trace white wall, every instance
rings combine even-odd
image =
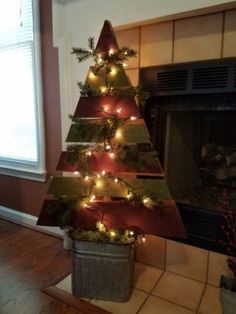
[[[61,102],[62,128],[62,140],[65,140],[70,125],[69,114],[73,114],[79,98],[79,91],[77,85],[77,81],[83,81],[88,70],[89,62],[78,64],[75,59],[75,56],[71,55],[71,47],[87,47],[87,41],[89,36],[93,37],[97,40],[102,27],[104,20],[110,20],[114,28],[119,28],[125,25],[141,25],[154,21],[165,20],[209,12],[236,7],[236,1],[202,0],[53,0],[53,29],[54,45],[58,47],[59,51],[60,88]]]

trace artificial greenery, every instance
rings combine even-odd
[[[51,202],[47,204],[46,210],[49,215],[50,216],[54,218],[54,220],[59,227],[63,228],[63,227],[71,225],[71,222],[73,211],[78,200],[77,198],[70,198],[66,196],[62,196],[64,197],[58,197],[56,201],[55,202]]]
[[[106,89],[105,91],[86,83],[80,82],[77,83],[80,90],[81,96],[85,97],[92,96],[118,96],[137,97],[138,101],[141,112],[144,113],[144,107],[146,99],[149,97],[149,93],[144,91],[140,86],[135,87],[119,88],[112,87],[112,83],[111,82],[107,80],[107,84]]]
[[[123,148],[118,151],[117,157],[117,161],[125,165],[130,169],[136,172],[142,172],[146,171],[151,168],[156,166],[156,162],[157,153],[153,151],[148,153],[150,154],[148,155],[142,155],[142,154],[139,150],[137,145],[130,145],[128,146],[127,145],[123,146]]]
[[[105,227],[104,231],[94,230],[86,230],[76,229],[71,232],[71,237],[75,240],[80,240],[96,242],[108,243],[121,244],[125,244],[132,243],[135,241],[136,237],[132,232],[132,236],[128,230],[122,231],[116,229],[112,229],[108,230]]]
[[[106,68],[106,73],[110,73],[111,71],[111,65],[114,64],[122,64],[131,57],[135,57],[138,53],[134,50],[126,47],[105,53],[97,53],[94,44],[94,38],[90,37],[89,36],[88,43],[88,48],[90,49],[78,48],[72,48],[72,54],[75,54],[78,61],[79,62],[81,62],[91,58],[94,60],[95,64],[94,70],[94,74],[98,73],[102,68]]]
[[[87,120],[75,119],[75,123],[74,123],[78,136],[82,138],[86,138],[88,142],[89,141],[94,141],[96,138],[96,142],[102,144],[102,142],[105,146],[106,144],[110,143],[115,136],[118,128],[124,125],[124,122],[128,119],[122,119],[118,118],[118,114],[110,114],[106,112],[108,116],[107,118],[99,119]]]
[[[72,54],[76,54],[76,59],[77,57],[78,62],[81,62],[86,60],[90,58],[92,58],[96,59],[97,54],[96,53],[95,48],[94,39],[93,37],[89,37],[88,40],[88,45],[89,49],[79,48],[72,48]]]
[[[89,161],[90,157],[88,154],[88,153],[90,146],[84,145],[68,145],[67,147],[67,151],[70,153],[67,158],[67,161],[72,164],[77,165],[78,169],[79,169],[81,174],[84,175],[90,172]]]

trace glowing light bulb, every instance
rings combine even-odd
[[[107,91],[107,88],[103,86],[103,87],[100,88],[101,92],[104,93]]]
[[[109,51],[109,55],[113,54],[114,53],[114,49],[111,48]]]
[[[131,231],[128,233],[132,236],[135,234],[133,233],[135,232]]]
[[[109,155],[111,159],[114,159],[115,155],[115,153],[111,152]]]
[[[98,60],[97,61],[98,63],[102,63],[103,59],[102,61],[101,55],[98,55]]]
[[[89,180],[89,176],[85,176],[84,180],[87,181]]]
[[[119,108],[115,111],[118,113],[120,113],[122,109],[123,108]]]
[[[107,173],[106,172],[104,169],[101,173],[102,177],[103,176]]]
[[[91,153],[93,152],[90,151],[86,152],[87,157],[88,156],[91,156],[93,154]]]
[[[99,232],[106,232],[106,228],[104,224],[100,221],[98,221],[96,225]]]
[[[110,150],[111,147],[108,143],[105,147],[106,150]]]
[[[96,75],[91,71],[89,75],[90,79],[95,79],[96,77]]]
[[[115,137],[117,138],[121,138],[122,137],[122,133],[121,130],[117,130],[116,133]]]
[[[118,178],[115,178],[114,181],[116,183],[120,182],[119,181]]]
[[[102,188],[102,184],[101,180],[97,180],[99,181],[96,181],[96,187],[100,188],[101,186]]]
[[[91,195],[89,199],[91,203],[92,202],[95,200],[95,195]]]
[[[129,200],[133,197],[133,194],[130,192],[128,192],[126,198],[127,196],[128,201]]]
[[[109,106],[107,105],[106,105],[103,107],[104,111],[108,111],[109,110]]]
[[[110,235],[112,238],[116,236],[116,232],[112,231],[110,231]]]
[[[111,75],[113,76],[117,74],[117,70],[114,68],[112,68],[110,72]]]
[[[147,197],[146,197],[144,198],[143,199],[143,203],[146,204],[151,200]]]
[[[78,171],[74,171],[74,175],[78,175],[80,173]]]
[[[137,119],[137,117],[133,116],[132,117],[131,115],[130,120],[132,120],[132,121]]]
[[[146,239],[144,235],[142,238],[142,242],[145,243],[146,241]]]
[[[127,67],[127,63],[123,63],[123,67]]]
[[[86,203],[84,203],[83,206],[85,208],[89,208],[89,205]]]

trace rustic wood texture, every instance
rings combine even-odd
[[[90,193],[91,182],[80,177],[53,177],[48,190],[48,194],[58,195],[77,196],[88,196]],[[158,180],[154,179],[130,179],[126,178],[125,182],[132,186],[134,190],[140,191],[144,195],[158,195],[159,200],[168,200],[172,198],[167,187],[165,180],[163,179]],[[106,196],[113,197],[126,197],[128,190],[126,186],[121,183],[117,183],[111,178],[102,177],[94,181],[101,184],[94,186],[93,190],[94,194],[98,197],[102,197]]]
[[[86,311],[81,311],[65,304],[53,298],[48,296],[40,291],[44,287],[48,286],[51,282],[61,278],[70,271],[71,265],[70,257],[68,252],[63,250],[63,245],[62,240],[58,239],[0,219],[0,314],[40,314],[38,313],[46,314],[63,314],[86,313]]]
[[[119,230],[128,229],[140,234],[150,234],[167,237],[186,237],[184,227],[181,222],[181,218],[173,200],[166,200],[161,207],[156,206],[152,209],[145,208],[144,206],[133,206],[130,204],[119,202],[104,202],[98,201],[94,203],[88,208],[81,208],[75,211],[70,223],[74,228],[78,228],[86,230],[96,230],[96,222],[101,220],[108,229],[112,228],[121,229]],[[58,226],[58,217],[57,212],[50,215],[47,209],[47,205],[59,202],[56,200],[45,200],[37,224],[41,225]],[[123,216],[122,212],[126,213],[125,217]]]
[[[151,176],[158,178],[163,178],[164,174],[160,164],[158,160],[154,158],[153,153],[149,152],[137,152],[135,156],[140,161],[140,165],[136,165],[133,161],[132,167],[119,160],[115,158],[110,158],[110,153],[106,152],[93,152],[88,162],[89,167],[93,172],[100,173],[104,170],[109,173],[111,173],[114,175],[125,175],[131,173],[134,175]],[[81,166],[70,162],[73,153],[67,152],[62,152],[60,159],[57,166],[57,170],[70,172],[79,171]]]
[[[119,48],[114,32],[111,24],[110,21],[106,20],[104,23],[103,27],[98,40],[96,48],[96,52],[99,53],[105,53],[111,49],[116,50],[120,49]]]
[[[114,113],[118,114],[118,117],[122,119],[126,118],[130,118],[132,116],[138,118],[142,118],[138,107],[135,101],[134,97],[122,96],[90,96],[88,97],[80,97],[74,116],[73,120],[77,120],[79,118],[108,118],[110,114],[114,114]]]
[[[87,143],[89,144],[94,143],[98,143],[101,139],[101,130],[99,133],[97,130],[97,124],[101,125],[101,121],[98,119],[90,119],[82,120],[82,119],[76,124],[71,124],[71,126],[67,137],[66,142],[81,143]],[[143,119],[138,119],[134,121],[126,121],[122,127],[117,130],[121,129],[120,130],[120,137],[115,136],[112,140],[112,142],[117,143],[127,144],[132,143],[150,143],[150,136],[148,132],[147,128]],[[82,129],[79,131],[78,127]]]
[[[131,87],[131,84],[128,78],[122,65],[117,64],[113,64],[111,68],[112,71],[108,74],[107,75],[109,80],[112,80],[113,84],[112,86],[115,88],[124,88]],[[89,69],[87,77],[85,81],[85,84],[95,88],[101,89],[106,87],[106,70],[105,68],[101,68],[97,74],[96,72],[96,68],[92,65]],[[115,76],[115,81],[114,78],[114,74]]]

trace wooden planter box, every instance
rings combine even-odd
[[[134,267],[134,244],[114,244],[90,242],[88,241],[72,240],[72,294],[77,297],[90,298],[120,302],[128,301],[131,295]]]

